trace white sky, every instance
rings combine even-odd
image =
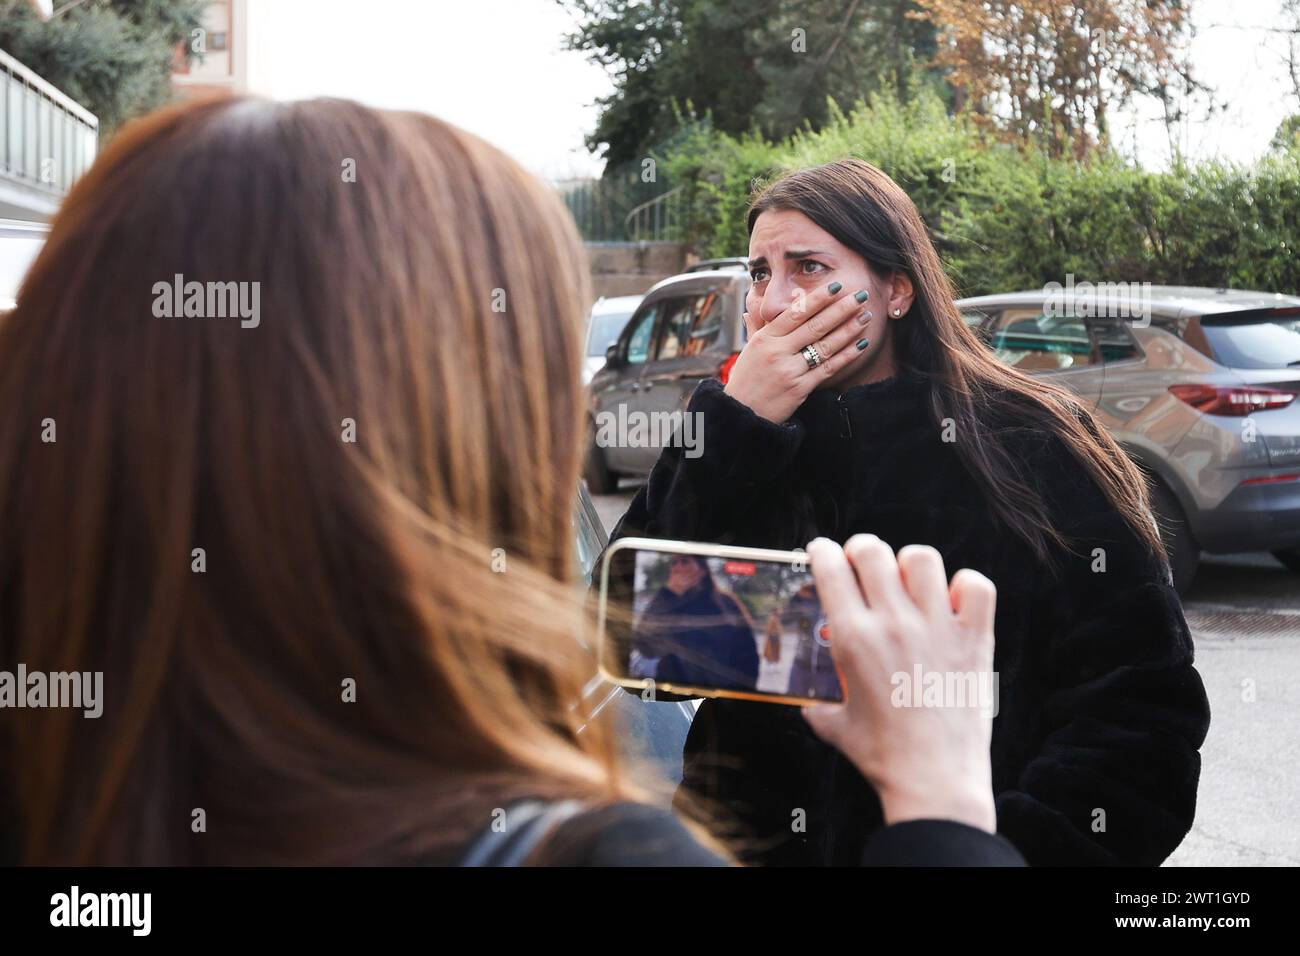
[[[252,33],[250,82],[255,90],[284,100],[323,95],[344,96],[378,106],[421,110],[445,118],[499,145],[539,175],[555,178],[599,173],[601,163],[585,151],[582,138],[596,123],[594,100],[612,89],[605,72],[578,53],[562,51],[562,36],[573,25],[567,10],[549,0],[250,0]],[[1281,54],[1285,47],[1282,37],[1248,27],[1278,25],[1280,0],[1192,0],[1197,33],[1191,47],[1193,69],[1228,108],[1207,124],[1199,118],[1179,131],[1182,148],[1195,159],[1216,155],[1247,162],[1262,153],[1282,117],[1300,109],[1290,90]],[[1116,123],[1115,137],[1147,165],[1162,166],[1169,155],[1166,134],[1158,113],[1146,106],[1137,117]]]
[[[589,63],[583,54],[563,51],[563,37],[573,24],[568,12],[551,0],[250,0],[250,83],[255,91],[285,100],[325,95],[349,97],[374,106],[420,110],[448,120],[493,142],[540,175],[555,178],[599,173],[602,163],[588,154],[582,140],[596,123],[595,99],[613,89],[603,69]]]
[[[1192,158],[1222,157],[1247,163],[1264,152],[1283,117],[1300,111],[1285,66],[1286,39],[1263,28],[1281,26],[1281,0],[1191,0],[1195,34],[1189,49],[1193,75],[1213,89],[1217,104],[1226,108],[1206,123],[1203,110],[1197,112],[1194,123],[1184,125],[1179,145]],[[1137,154],[1145,165],[1160,166],[1168,160],[1168,144],[1158,105],[1150,104],[1140,110],[1141,118],[1130,124],[1124,139],[1125,151],[1131,153],[1136,130]]]

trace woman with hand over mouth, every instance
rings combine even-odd
[[[699,385],[688,409],[703,416],[704,454],[693,460],[667,448],[615,533],[771,548],[797,548],[820,536],[840,542],[868,532],[898,548],[919,543],[935,547],[948,567],[978,569],[998,587],[996,665],[1001,695],[991,748],[998,830],[1033,864],[1160,864],[1191,828],[1209,703],[1193,663],[1193,646],[1149,507],[1146,479],[1071,392],[1002,365],[962,320],[939,258],[912,201],[885,173],[861,160],[846,160],[792,173],[762,191],[748,213],[752,288],[747,299],[748,340],[725,385],[714,379]],[[683,790],[710,801],[739,824],[746,859],[773,864],[835,864],[855,861],[881,820],[880,793],[795,710],[733,700],[708,700],[699,709],[687,743]],[[805,828],[790,825],[802,809]]]

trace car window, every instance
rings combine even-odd
[[[588,348],[587,353],[589,357],[603,357],[609,346],[615,343],[633,313],[629,311],[598,314],[591,317],[588,336]]]
[[[961,312],[961,317],[964,323],[973,330],[985,345],[989,346],[996,321],[997,311],[968,309]]]
[[[655,357],[656,361],[699,355],[708,349],[718,338],[722,329],[725,299],[720,292],[709,292],[703,294],[668,300],[663,310],[664,317]]]
[[[572,516],[575,536],[575,553],[581,576],[589,582],[592,578],[597,559],[609,541],[598,513],[586,488],[580,485],[577,503]]]
[[[648,360],[651,342],[659,309],[659,303],[655,303],[647,307],[633,319],[634,326],[628,339],[627,352],[627,364],[643,364]]]
[[[1138,358],[1143,355],[1125,324],[1111,321],[1098,323],[1093,326],[1093,333],[1103,361],[1109,364]]]
[[[718,338],[721,331],[724,312],[724,298],[718,291],[695,297],[691,323],[686,340],[681,347],[681,354],[691,356],[699,355],[708,349]]]
[[[657,347],[654,356],[655,360],[664,360],[676,358],[683,354],[685,345],[689,340],[689,333],[693,321],[695,297],[681,297],[664,300],[661,311],[663,317]]]
[[[989,341],[999,359],[1010,366],[1029,372],[1057,371],[1088,366],[1100,361],[1100,353],[1096,354],[1083,318],[1071,315],[1046,315],[1040,310],[1010,309],[1003,312]]]
[[[1221,364],[1233,368],[1283,368],[1300,366],[1300,319],[1278,319],[1253,322],[1219,324],[1213,321],[1202,321],[1200,326],[1214,353],[1213,357]]]

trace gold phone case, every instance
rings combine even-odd
[[[644,550],[665,553],[680,553],[732,559],[786,563],[799,570],[807,569],[807,554],[802,551],[786,551],[645,538],[628,537],[619,539],[608,547],[603,557],[600,572],[600,595],[598,608],[596,650],[599,674],[605,680],[618,686],[640,690],[664,691],[685,696],[735,699],[800,706],[840,702],[811,697],[794,697],[769,693],[673,684],[648,678],[634,678],[614,674],[606,667],[606,618],[610,562],[613,555],[622,550]]]

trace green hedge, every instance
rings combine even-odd
[[[742,255],[748,247],[744,216],[753,189],[783,172],[848,156],[861,157],[887,171],[915,201],[962,295],[1038,287],[1072,273],[1081,281],[1148,281],[1158,284],[1222,286],[1296,294],[1300,286],[1300,150],[1275,152],[1248,167],[1216,161],[1177,165],[1165,172],[1146,171],[1110,153],[1085,162],[1052,158],[986,138],[969,118],[949,116],[938,96],[926,93],[903,105],[892,97],[880,96],[846,113],[832,107],[832,119],[822,130],[802,132],[778,144],[754,135],[738,138],[717,132],[698,119],[661,159],[673,182],[686,186],[682,235],[704,256]]]

